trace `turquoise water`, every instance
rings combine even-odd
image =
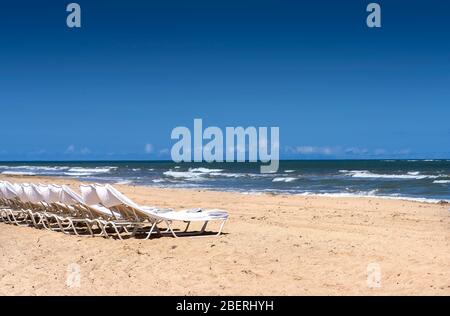
[[[433,201],[450,200],[450,160],[290,160],[280,162],[279,172],[272,174],[261,174],[258,163],[176,163],[165,161],[129,161],[73,162],[0,162],[0,173],[18,175],[40,175],[60,177],[71,177],[90,182],[121,183],[162,187],[200,188],[216,190],[237,191],[247,193],[267,192],[293,194],[314,194],[338,196],[380,196],[392,198],[404,198]]]

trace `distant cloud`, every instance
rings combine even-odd
[[[409,155],[411,152],[411,150],[407,148],[403,149],[401,149],[397,151],[394,152],[394,154],[399,155]]]
[[[47,151],[44,149],[40,149],[38,150],[30,153],[33,155],[43,155],[47,154]]]
[[[144,148],[145,153],[149,154],[153,153],[154,149],[153,145],[149,143],[147,143]]]
[[[84,147],[79,150],[77,148],[75,145],[72,144],[68,146],[64,153],[64,154],[73,155],[87,155],[91,153],[91,151],[89,148],[85,147]]]
[[[299,146],[295,147],[287,147],[286,150],[288,152],[295,153],[303,155],[310,155],[314,154],[325,155],[330,155],[335,154],[337,150],[335,148],[329,147],[325,147],[305,146]]]
[[[346,148],[345,151],[346,154],[357,155],[365,155],[369,153],[369,150],[365,148],[351,147],[350,148]]]
[[[76,149],[75,145],[72,144],[68,146],[65,152],[67,154],[71,154],[75,153],[75,149]]]
[[[402,150],[391,152],[385,149],[381,148],[374,149],[370,149],[359,147],[326,146],[287,146],[284,151],[289,154],[294,154],[306,156],[317,156],[340,157],[344,158],[347,157],[374,157],[391,156],[406,155],[410,153],[410,150]]]
[[[375,149],[374,152],[374,154],[378,156],[387,154],[387,151],[384,149],[382,149],[378,148],[380,149]]]
[[[88,149],[90,148],[85,148],[87,147],[83,148],[82,148],[80,152],[82,155],[86,155],[91,153],[92,152]]]

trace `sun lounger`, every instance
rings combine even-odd
[[[211,210],[195,209],[182,211],[164,210],[159,212],[158,208],[152,207],[140,206],[127,197],[109,184],[101,185],[98,184],[93,186],[102,204],[108,208],[115,209],[126,216],[133,216],[138,220],[145,222],[151,223],[150,229],[147,234],[146,239],[150,237],[153,232],[162,234],[157,225],[164,222],[167,227],[167,231],[171,233],[173,237],[179,237],[182,235],[187,235],[191,236],[204,234],[207,224],[212,221],[218,221],[221,223],[217,236],[221,234],[223,227],[228,218],[228,212],[221,210]],[[183,233],[176,233],[173,228],[172,223],[175,221],[188,223]],[[203,226],[196,234],[187,232],[189,225],[193,222],[203,222]]]

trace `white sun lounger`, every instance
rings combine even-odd
[[[21,226],[25,226],[32,225],[36,227],[43,227],[49,230],[58,230],[67,233],[72,230],[76,235],[80,235],[79,230],[88,230],[90,235],[93,236],[91,225],[98,223],[89,219],[82,211],[71,205],[75,203],[71,196],[71,192],[69,188],[65,191],[63,187],[52,185],[17,184],[3,183],[0,186],[3,196],[8,198],[10,210],[2,210],[2,217],[7,219],[8,222]],[[81,223],[85,227],[80,227]]]
[[[204,223],[200,231],[196,235],[203,235],[207,225],[210,221],[221,221],[219,230],[216,236],[220,235],[223,229],[224,225],[228,218],[228,212],[221,210],[208,210],[196,209],[180,211],[176,211],[164,209],[162,211],[157,208],[153,207],[140,206],[127,197],[109,184],[105,185],[97,184],[93,186],[102,204],[107,208],[114,209],[129,216],[132,214],[135,218],[144,221],[148,221],[151,225],[149,232],[147,234],[146,239],[150,238],[151,234],[155,231],[156,233],[161,234],[157,224],[164,222],[167,226],[169,232],[175,237],[181,237],[180,233],[176,234],[171,224],[174,221],[180,221],[188,223],[182,235],[186,235],[195,236],[187,231],[191,222],[202,222]]]
[[[146,240],[154,233],[161,234],[158,224],[163,223],[167,226],[166,232],[177,238],[183,235],[195,236],[204,235],[207,224],[212,221],[220,222],[220,227],[216,235],[220,235],[228,218],[228,213],[222,210],[212,209],[191,209],[176,211],[170,209],[151,206],[142,206],[137,204],[110,185],[80,185],[81,196],[66,186],[36,184],[12,184],[6,181],[0,181],[0,220],[18,225],[32,225],[36,227],[43,227],[50,230],[59,230],[65,233],[72,231],[78,236],[80,229],[89,231],[90,235],[100,235],[109,236],[106,228],[112,228],[120,239],[122,230],[129,234],[129,228],[133,229],[132,235],[139,230],[143,231],[147,234]],[[188,224],[181,233],[173,229],[172,222],[184,222]],[[188,232],[189,226],[193,222],[204,223],[199,232]],[[102,231],[98,234],[94,234],[92,227],[98,227]]]
[[[25,202],[32,214],[31,219],[35,227],[40,227],[40,225],[49,230],[58,230],[67,234],[73,231],[76,235],[80,235],[78,230],[87,231],[92,237],[93,233],[91,227],[92,223],[85,216],[70,205],[65,198],[63,188],[60,186],[52,185],[48,186],[44,185],[26,184],[21,184],[22,191],[18,190],[18,194],[21,200]],[[40,220],[37,223],[36,219]]]
[[[0,184],[0,191],[2,192],[3,202],[5,206],[0,212],[1,216],[5,222],[11,223],[15,224],[19,226],[29,226],[29,217],[35,217],[31,210],[28,209],[27,203],[21,201],[19,194],[16,191],[17,186],[14,185],[6,181],[2,181]],[[22,187],[20,187],[22,196],[24,195]]]

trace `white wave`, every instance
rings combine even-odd
[[[140,168],[133,168],[132,171],[136,171],[134,172],[139,171],[142,169]]]
[[[344,193],[346,192],[338,193],[327,193],[307,192],[296,194],[303,196],[313,196],[336,197],[360,198],[368,197],[382,199],[401,200],[426,203],[431,203],[435,204],[444,201],[450,203],[450,200],[424,198],[422,198],[395,195],[376,195],[370,192],[377,191],[375,190],[372,191],[363,191],[352,193]]]
[[[182,167],[179,166],[175,166],[174,169],[178,169]]]
[[[173,178],[191,180],[197,181],[200,180],[205,180],[212,177],[217,177],[238,178],[247,176],[246,174],[236,173],[222,173],[223,169],[219,169],[197,168],[190,168],[189,171],[176,171],[170,170],[163,173],[165,175]]]
[[[295,170],[284,170],[285,173],[291,173],[295,172]]]
[[[117,182],[114,184],[121,185],[127,185],[132,183],[132,181],[130,180],[122,180]]]
[[[247,176],[245,174],[233,173],[224,173],[216,172],[212,172],[207,174],[210,176],[222,177],[237,178],[243,177]]]
[[[431,179],[438,178],[441,176],[435,175],[431,175],[409,174],[411,173],[405,174],[378,174],[365,170],[353,170],[347,172],[347,175],[352,177],[359,178],[375,178],[396,179],[417,179],[417,180],[429,178]]]
[[[362,173],[369,172],[371,171],[365,170],[350,170],[352,171],[344,169],[343,170],[339,170],[340,173],[355,173],[359,172]]]
[[[14,175],[31,176],[36,175],[36,173],[23,171],[5,171],[0,174],[7,175]]]
[[[421,173],[417,171],[412,171],[414,172],[409,172],[406,174],[411,175],[418,175]]]
[[[91,168],[77,167],[73,167],[68,170],[71,173],[88,173],[93,174],[108,173],[112,170],[117,169],[117,167],[103,167]]]
[[[294,177],[277,177],[273,179],[272,182],[292,182],[298,179]]]
[[[170,170],[163,173],[163,174],[170,177],[178,179],[185,179],[191,181],[196,181],[205,179],[200,175],[202,175],[201,173],[197,173],[188,171],[185,172],[181,171],[172,171]]]
[[[8,166],[2,165],[1,167],[0,165],[0,169],[15,170],[35,171],[56,171],[65,170],[69,169],[69,167],[57,166],[30,166],[26,165],[20,166]]]
[[[90,176],[94,174],[87,172],[65,172],[64,175],[69,176],[79,177],[80,176]]]
[[[200,167],[201,168],[189,168],[190,173],[191,172],[208,173],[218,173],[223,171],[223,169],[212,169]]]
[[[438,184],[445,184],[450,183],[450,180],[436,180],[434,181],[433,182],[433,183]]]
[[[260,195],[264,194],[264,192],[254,191],[241,191],[237,193],[239,193],[245,195]]]
[[[165,182],[165,179],[160,178],[158,179],[153,179],[152,182],[156,183],[160,183]]]

